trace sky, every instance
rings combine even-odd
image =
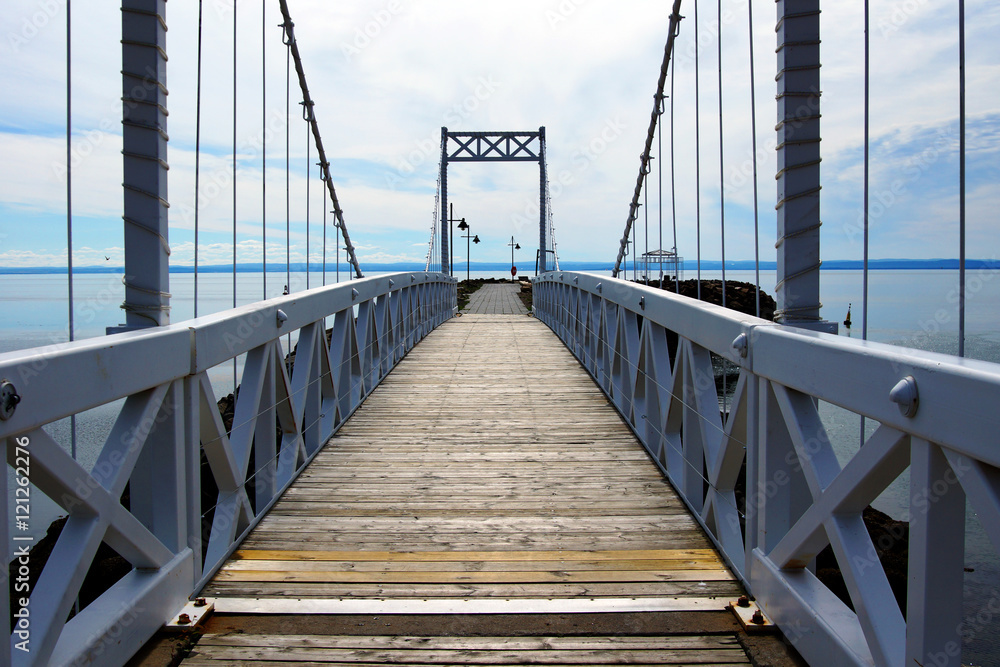
[[[362,263],[425,261],[433,218],[441,126],[457,131],[533,131],[545,126],[557,249],[562,260],[614,261],[628,214],[667,34],[670,4],[661,0],[512,0],[484,2],[449,0],[288,0],[317,116],[349,232]],[[725,195],[726,259],[754,259],[754,207],[748,17],[752,8],[756,95],[759,245],[761,260],[775,260],[775,4],[770,0],[723,0],[721,22],[714,3],[698,2],[699,129],[696,125],[694,2],[684,2],[675,58],[673,108],[665,113],[646,205],[639,217],[638,248],[673,248],[690,258],[721,259],[720,191]],[[199,263],[231,263],[234,216],[238,263],[262,261],[265,218],[267,262],[284,263],[287,230],[292,261],[322,260],[325,204],[315,168],[307,191],[307,134],[293,74],[290,114],[286,115],[286,57],[276,0],[203,0],[202,122]],[[958,3],[873,0],[871,4],[871,254],[872,258],[958,257]],[[59,0],[4,0],[0,13],[0,267],[66,265],[66,3]],[[73,258],[76,266],[123,263],[120,8],[116,3],[74,3],[72,17],[72,116]],[[822,11],[823,259],[862,258],[863,50],[862,2],[826,2]],[[1000,9],[995,0],[968,0],[967,11],[967,211],[969,256],[991,260],[1000,254],[994,214],[1000,207]],[[523,247],[514,261],[530,265],[537,242],[538,170],[533,163],[451,165],[448,197],[482,242],[472,250],[472,261],[509,261],[511,236]],[[167,3],[170,241],[173,265],[191,265],[194,259],[197,2]],[[232,203],[234,18],[236,22],[236,212]],[[719,46],[722,52],[723,148],[719,163]],[[336,252],[332,226],[327,225],[329,258]],[[465,262],[464,242],[455,247],[455,263]],[[291,200],[286,206],[286,153]],[[700,171],[696,171],[696,136],[700,144]]]

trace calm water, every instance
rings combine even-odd
[[[958,349],[957,271],[876,271],[871,273],[869,304],[869,339],[953,355]],[[51,275],[0,276],[0,353],[67,341],[66,276]],[[966,584],[967,642],[962,661],[973,665],[1000,664],[1000,642],[996,638],[998,626],[989,610],[1000,600],[1000,562],[972,510],[968,510],[967,531]],[[1000,282],[995,271],[970,271],[967,282],[967,356],[1000,364]],[[106,328],[124,321],[120,306],[124,292],[119,275],[80,275],[74,280],[76,339],[103,336]],[[821,278],[825,318],[841,322],[851,304],[854,329],[840,334],[860,338],[862,319],[862,276],[860,271],[824,271]],[[92,465],[117,413],[117,404],[92,410],[77,418],[77,456],[84,466]],[[860,419],[833,406],[821,403],[821,410],[840,458],[845,461],[859,446]],[[199,277],[198,312],[201,316],[233,307],[232,274],[204,274]],[[235,304],[239,305],[280,295],[287,281],[285,274],[267,273],[266,292],[263,273],[239,273]],[[172,322],[179,322],[194,316],[194,275],[171,274]],[[908,501],[908,474],[904,474],[874,505],[897,518],[905,518]],[[31,528],[41,535],[59,509],[36,493]],[[228,364],[210,373],[217,397],[233,391],[233,364]],[[69,420],[46,427],[51,435],[70,449]],[[775,271],[761,272],[761,288],[773,295]],[[753,271],[727,271],[727,279],[754,282]],[[305,273],[291,274],[292,292],[306,289]],[[507,277],[504,272],[473,272],[472,277]],[[322,274],[309,275],[310,287],[322,285]],[[705,279],[720,278],[720,272],[702,272]],[[327,273],[327,284],[335,282],[335,275]],[[869,434],[876,427],[868,423]]]

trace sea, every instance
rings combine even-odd
[[[868,339],[882,343],[957,355],[959,322],[957,270],[872,270],[869,276]],[[0,275],[0,354],[68,341],[67,276],[53,274]],[[964,603],[965,611],[963,663],[967,665],[1000,665],[1000,559],[970,506],[967,515]],[[281,295],[287,284],[293,292],[337,282],[338,275],[331,273],[239,273],[234,296],[232,274],[211,273],[198,275],[197,315],[205,315]],[[979,268],[966,273],[966,357],[1000,364],[1000,270]],[[120,274],[77,274],[74,278],[74,339],[104,336],[106,329],[125,321],[120,306],[125,293]],[[860,338],[862,329],[863,273],[859,270],[825,270],[820,274],[824,318],[841,323],[850,309],[853,328],[841,326],[839,335]],[[92,466],[120,406],[120,402],[77,415],[74,440],[69,419],[46,426],[49,433],[75,455],[84,467]],[[859,417],[821,401],[820,410],[839,458],[844,462],[859,448],[862,426]],[[195,276],[189,272],[170,274],[171,322],[181,322],[195,316]],[[909,494],[908,472],[903,474],[873,505],[894,518],[906,519]],[[31,532],[39,538],[62,510],[36,491],[32,509]],[[233,363],[214,369],[210,375],[217,398],[226,395],[234,389]],[[773,296],[776,279],[775,270],[762,270],[759,275],[761,289]],[[756,282],[755,271],[726,271],[726,281]],[[471,278],[510,278],[506,271],[472,271]],[[722,278],[721,271],[703,271],[700,276],[706,280]],[[696,272],[687,269],[681,279],[696,278]],[[864,428],[869,435],[878,425],[868,422]],[[349,274],[341,271],[339,282],[349,281]]]

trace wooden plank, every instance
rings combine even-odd
[[[262,550],[243,549],[235,551],[232,558],[236,560],[269,560],[398,561],[416,562],[483,561],[534,561],[572,559],[597,561],[602,560],[644,559],[651,560],[684,559],[722,562],[717,553],[712,549],[619,550],[533,551],[433,551],[429,552],[383,551],[338,551]]]
[[[719,609],[724,608],[728,598],[734,599],[743,593],[737,582],[698,581],[692,582],[588,583],[528,584],[445,583],[425,584],[361,583],[354,584],[342,583],[244,582],[226,581],[216,577],[203,594],[209,597],[239,597],[346,598],[469,598],[486,597],[509,598],[642,597],[719,597]]]
[[[586,583],[684,581],[733,581],[735,577],[726,569],[702,570],[672,570],[668,571],[640,570],[616,571],[612,570],[558,571],[487,571],[483,572],[465,571],[371,571],[289,570],[239,570],[225,569],[216,574],[216,581],[249,582],[327,583],[440,583],[451,584],[484,583]]]
[[[430,562],[362,561],[241,560],[228,562],[221,571],[247,571],[252,570],[337,572],[450,572],[585,571],[642,571],[717,570],[723,567],[722,563],[717,561],[666,560],[640,561],[573,561],[569,560],[553,561],[492,562],[487,561]]]
[[[294,635],[273,636],[242,633],[207,634],[201,642],[201,646],[273,646],[327,648],[376,648],[442,650],[516,650],[520,651],[625,649],[630,650],[705,650],[739,647],[734,636],[609,636],[575,637],[560,636],[526,637],[485,636],[473,637],[424,636]]]
[[[294,660],[323,662],[412,664],[439,665],[452,664],[475,665],[573,664],[604,664],[611,660],[621,663],[649,662],[656,664],[700,664],[724,662],[731,663],[746,657],[741,648],[721,648],[690,651],[683,649],[642,650],[538,651],[495,650],[491,651],[456,651],[372,649],[335,649],[319,647],[282,647],[278,650],[267,647],[236,647],[207,645],[202,649],[199,644],[199,655],[230,660],[261,661],[273,655],[287,661]]]

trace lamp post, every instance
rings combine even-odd
[[[451,275],[453,275],[454,269],[454,246],[453,242],[454,236],[454,227],[453,223],[459,220],[454,218],[453,209],[453,203],[449,203],[449,217],[448,221],[450,226],[450,232],[449,239],[453,239],[450,242],[450,256],[451,260],[450,265],[450,269]],[[467,226],[464,217],[460,219],[460,220],[459,230],[467,229]]]
[[[514,259],[514,251],[520,248],[519,244],[516,243],[513,236],[511,238],[511,242],[507,245],[511,247],[512,258],[511,261],[511,268],[512,282],[515,276],[514,270],[515,266]]]
[[[464,218],[463,218],[458,226],[459,230],[468,232],[462,237],[467,239],[467,280],[470,280],[470,272],[471,246],[470,241],[479,244],[480,240],[476,234],[473,238],[470,227],[467,223]]]

